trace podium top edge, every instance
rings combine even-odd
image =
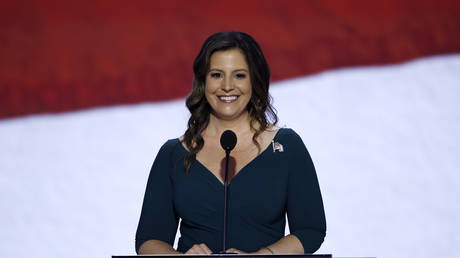
[[[266,258],[270,257],[273,258],[275,257],[280,258],[284,257],[289,258],[332,258],[332,254],[272,254],[218,254],[200,255],[170,254],[150,254],[148,255],[112,255],[112,258],[128,258],[139,257],[146,258],[150,257],[155,258],[159,258],[163,257],[168,258],[177,257],[198,258],[221,257],[243,257],[247,258],[251,257],[262,258]]]
[[[332,258],[332,254],[143,254],[139,255],[112,255],[112,258],[126,258],[141,257],[146,258],[150,257],[159,258],[163,257],[168,258],[177,257],[198,258],[221,257],[243,257],[247,258],[251,257],[262,258],[266,258],[270,257],[273,258],[275,257],[280,258],[284,257],[291,258]]]

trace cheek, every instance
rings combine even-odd
[[[245,86],[245,90],[246,94],[250,95],[248,96],[251,97],[252,95],[252,87],[251,83],[248,82]]]
[[[206,99],[209,104],[210,102],[210,94],[207,88],[205,88],[205,99]]]
[[[246,89],[245,95],[247,96],[247,102],[246,106],[247,104],[248,106],[251,101],[253,93],[252,85],[249,83]]]
[[[204,90],[205,91],[204,94],[206,99],[208,103],[210,103],[214,100],[213,99],[212,97],[215,91],[215,90],[212,84],[210,84],[206,83]]]
[[[205,95],[206,99],[208,99],[210,92],[211,94],[211,89],[210,85],[206,82],[204,90]]]
[[[208,93],[212,93],[216,91],[219,87],[218,83],[210,81],[207,80],[205,83],[205,92]]]

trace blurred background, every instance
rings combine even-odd
[[[326,239],[318,253],[331,253],[335,256],[421,257],[454,256],[460,239],[455,230],[460,228],[460,208],[455,204],[459,195],[460,139],[460,2],[452,0],[322,1],[156,1],[146,0],[124,1],[105,0],[79,1],[26,0],[10,1],[1,0],[0,8],[0,257],[107,257],[113,254],[134,254],[134,238],[149,170],[157,151],[167,139],[176,138],[184,132],[188,115],[183,101],[191,89],[193,61],[205,39],[214,32],[235,30],[247,32],[259,42],[269,63],[272,74],[271,94],[280,119],[279,126],[292,128],[301,135],[315,163],[325,205],[328,227]]]

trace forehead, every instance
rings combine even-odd
[[[225,50],[221,51],[217,51],[212,54],[210,58],[210,69],[248,69],[248,65],[246,61],[245,55],[243,53],[240,49],[235,48],[233,49]]]

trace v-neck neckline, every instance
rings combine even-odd
[[[233,181],[237,178],[240,173],[255,162],[261,156],[265,154],[273,144],[273,143],[276,139],[278,137],[279,133],[283,128],[279,128],[265,149],[251,160],[236,173],[235,174],[232,179],[228,185],[230,186]],[[197,159],[195,159],[195,162],[200,166],[205,169],[206,173],[207,174],[208,174],[212,177],[218,182],[221,187],[224,187],[224,182],[219,179],[213,172],[200,161]],[[179,138],[178,137],[179,144],[185,152],[189,151],[184,147]]]

